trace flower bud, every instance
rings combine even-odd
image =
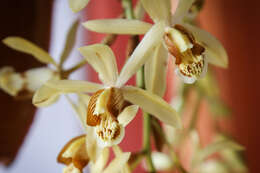
[[[161,152],[152,152],[151,156],[152,158],[153,163],[156,170],[161,171],[167,171],[171,169],[172,169],[173,165],[173,162],[169,156]]]

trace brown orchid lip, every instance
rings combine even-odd
[[[172,39],[170,33],[165,33],[164,38],[164,40],[170,54],[174,56],[176,59],[175,63],[176,65],[180,65],[182,63],[192,64],[193,63],[193,59],[194,57],[202,55],[202,54],[205,50],[205,48],[198,43],[196,42],[195,38],[191,32],[190,32],[184,27],[181,25],[177,24],[173,27],[177,30],[183,34],[190,42],[193,46],[193,47],[189,49],[184,52],[181,52],[177,46]]]
[[[85,144],[85,140],[86,136],[85,135],[81,135],[81,136],[76,137],[70,140],[62,149],[59,154],[57,158],[57,161],[66,165],[73,163],[74,166],[80,170],[81,170],[87,165],[89,161],[87,157],[87,154]],[[72,146],[75,142],[79,141],[80,140],[84,141],[80,144],[79,148],[75,149],[75,153],[73,153],[71,157],[64,157],[63,155],[67,150],[70,146]]]
[[[176,44],[174,39],[174,35],[171,34],[171,31],[165,33],[164,38],[165,43],[168,49],[169,53],[175,57],[175,64],[178,65],[179,71],[183,76],[192,77],[194,76],[199,77],[201,74],[203,70],[204,63],[204,57],[203,53],[205,49],[201,44],[197,42],[193,34],[189,31],[183,26],[178,24],[176,24],[173,28],[179,32],[182,36],[185,41],[192,45],[191,49],[187,44],[187,48],[185,51],[181,52],[178,45]]]
[[[110,92],[108,100],[106,106],[106,108],[109,114],[113,119],[113,120],[117,122],[117,118],[120,113],[122,112],[125,107],[130,105],[130,103],[124,100],[124,99],[123,95],[120,89],[112,87],[111,89],[110,87]],[[94,126],[99,125],[102,117],[102,114],[98,115],[94,115],[94,112],[96,107],[96,103],[100,94],[105,90],[103,89],[98,91],[92,95],[90,101],[89,100],[89,105],[87,109],[87,125],[92,126]]]
[[[186,35],[189,40],[193,45],[193,48],[192,46],[191,50],[193,54],[193,55],[198,56],[202,54],[205,50],[205,48],[198,43],[197,43],[195,38],[193,34],[184,27],[181,25],[176,24],[174,27],[176,29],[182,33],[182,34]]]
[[[108,112],[111,114],[113,119],[116,120],[118,116],[122,111],[123,106],[124,102],[123,94],[122,93],[119,89],[115,88],[111,88],[111,91],[109,99],[107,105]]]
[[[205,50],[205,48],[199,44],[198,43],[194,43],[192,49],[191,47],[191,52],[192,50],[193,55],[197,56],[202,55],[202,54]]]

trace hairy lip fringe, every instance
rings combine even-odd
[[[195,38],[192,33],[182,26],[178,24],[174,26],[174,29],[181,33],[183,40],[189,41],[187,42],[193,46],[191,48],[187,45],[185,45],[186,49],[185,51],[181,51],[178,44],[174,41],[173,37],[170,32],[166,32],[164,36],[164,40],[170,54],[174,56],[176,59],[175,64],[178,65],[182,74],[189,77],[192,77],[193,75],[198,77],[202,73],[204,64],[205,64],[203,53],[206,49],[198,43],[196,42]]]
[[[110,87],[112,88],[99,90],[91,96],[87,110],[87,125],[91,126],[95,126],[97,128],[96,131],[97,135],[103,140],[105,141],[110,140],[115,140],[119,137],[121,133],[121,129],[119,123],[117,119],[118,115],[123,111],[125,107],[131,105],[126,101],[124,100],[122,92],[118,88]],[[97,104],[102,104],[102,102],[105,102],[104,108],[101,109],[103,110],[101,113],[97,111]],[[107,98],[100,98],[104,92],[110,92],[105,97]],[[106,99],[100,101],[99,99]]]

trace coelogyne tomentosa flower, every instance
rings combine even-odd
[[[86,122],[88,126],[92,126],[95,130],[95,133],[99,146],[103,147],[115,145],[121,142],[124,136],[124,128],[135,116],[139,106],[145,111],[155,116],[160,120],[170,125],[180,128],[181,126],[181,122],[175,110],[161,98],[148,91],[132,86],[123,86],[128,80],[144,63],[144,53],[152,47],[143,44],[143,42],[148,40],[157,45],[158,40],[150,35],[151,32],[148,32],[126,63],[119,76],[115,57],[111,49],[107,45],[98,44],[82,47],[78,49],[88,62],[99,74],[99,78],[103,83],[103,85],[84,81],[63,80],[57,81],[48,81],[45,85],[52,89],[49,93],[45,91],[44,93],[36,92],[34,98],[37,102],[41,102],[47,101],[46,94],[50,96],[59,93],[78,93],[82,92],[93,93],[90,99],[87,110],[87,118]],[[157,29],[157,25],[150,30]]]
[[[59,154],[57,158],[58,162],[66,165],[67,166],[63,169],[63,173],[82,173],[85,166],[89,164],[90,165],[91,173],[109,173],[114,172],[127,173],[129,172],[129,168],[127,162],[130,156],[130,152],[122,152],[122,151],[118,146],[114,146],[113,149],[115,154],[115,158],[107,165],[107,164],[109,157],[109,148],[105,148],[101,149],[98,155],[96,155],[96,159],[95,159],[88,154],[91,154],[87,151],[87,147],[86,146],[90,143],[87,143],[89,139],[86,135],[82,135],[74,138],[69,141],[63,148]]]
[[[55,77],[55,72],[50,69],[46,67],[38,68],[34,68],[26,71],[22,73],[19,73],[15,72],[13,68],[8,66],[7,66],[0,68],[0,88],[2,89],[10,95],[16,97],[23,97],[21,98],[28,97],[32,97],[33,93],[43,84],[48,80],[54,77]]]
[[[58,73],[55,71],[47,67],[33,68],[26,71],[22,73],[15,72],[15,70],[13,67],[5,66],[0,69],[0,88],[12,96],[17,97],[32,97],[33,93],[45,83],[48,79],[58,78]],[[15,50],[29,54],[33,55],[37,60],[43,63],[49,64],[57,65],[51,56],[47,52],[40,48],[36,45],[29,41],[20,37],[8,37],[3,40],[3,42],[5,45]]]
[[[46,66],[46,67],[33,68],[21,73],[15,72],[15,69],[13,67],[5,66],[0,69],[0,88],[12,96],[22,98],[31,98],[36,90],[40,88],[40,86],[42,90],[51,90],[45,86],[44,83],[49,80],[55,80],[61,78],[67,78],[71,73],[71,71],[63,69],[63,66],[69,56],[70,53],[74,46],[79,21],[72,22],[72,24],[67,34],[67,36],[63,51],[62,52],[59,63],[57,63],[54,59],[49,53],[32,42],[23,38],[15,36],[8,37],[3,39],[3,43],[7,46],[13,49],[33,56],[37,60],[42,63],[46,65],[53,65],[55,69],[52,69]],[[59,95],[53,96],[54,97],[48,99],[48,104],[55,102],[59,97]],[[47,102],[45,102],[42,106],[46,106]],[[39,102],[36,106],[41,106]],[[42,85],[45,87],[41,87]]]
[[[165,47],[164,51],[168,51],[171,55],[175,57],[175,63],[177,67],[175,71],[177,75],[181,77],[185,83],[192,83],[203,76],[207,70],[208,62],[221,67],[227,67],[228,61],[226,52],[219,41],[205,31],[184,21],[184,17],[188,15],[188,12],[195,0],[180,0],[174,15],[171,15],[171,0],[142,0],[143,5],[146,10],[155,23],[155,25],[158,25],[163,28],[164,32],[161,36],[161,42]],[[107,19],[105,20],[94,20],[85,22],[84,26],[89,29],[98,32],[106,33],[129,34],[145,34],[150,27],[150,24],[136,20],[116,19]],[[160,33],[156,30],[150,35],[160,35]],[[149,45],[149,42],[145,43]]]

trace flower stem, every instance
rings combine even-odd
[[[156,172],[152,161],[151,154],[150,135],[151,137],[151,116],[147,113],[143,113],[143,118],[144,116],[143,123],[143,150],[145,151],[146,155],[146,159],[148,168],[151,173],[155,173]]]
[[[193,130],[195,127],[197,122],[198,114],[201,102],[202,97],[200,93],[198,93],[198,98],[196,100],[195,107],[193,111],[191,120],[189,125],[187,133],[188,132],[189,134],[189,131]]]
[[[130,0],[122,0],[122,6],[124,10],[125,14],[125,17],[128,19],[134,19],[135,18],[133,10],[132,1]]]
[[[86,60],[83,60],[79,62],[79,63],[72,67],[66,70],[61,72],[62,76],[60,76],[64,79],[67,79],[69,75],[80,68],[84,66],[87,62]]]
[[[152,161],[151,154],[151,149],[150,145],[151,143],[150,139],[151,133],[151,116],[147,113],[143,112],[143,118],[144,116],[143,123],[143,151],[145,152],[146,156],[147,165],[149,170],[149,172],[154,173],[156,172]],[[125,17],[128,19],[135,19],[134,13],[133,10],[132,1],[130,0],[122,0],[122,6],[124,10],[125,14]],[[144,70],[144,66],[137,72],[136,81],[136,85],[140,88],[145,89],[145,83]],[[133,45],[132,48],[137,46],[137,44],[135,45]]]

